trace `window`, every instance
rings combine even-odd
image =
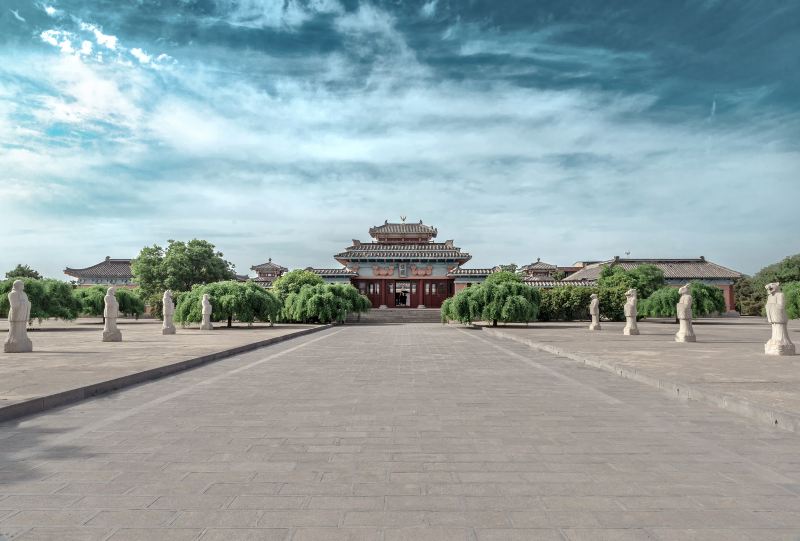
[[[375,286],[375,294],[380,294],[380,283],[376,283]]]
[[[412,294],[416,294],[417,290],[417,282],[412,282],[411,286],[411,290]]]
[[[362,281],[360,281],[359,284],[359,289],[361,294],[365,294],[366,292],[366,282]]]
[[[425,286],[425,294],[427,295],[431,293],[431,290],[430,283],[426,283]]]
[[[391,296],[392,293],[394,293],[394,283],[390,282],[389,281],[389,285],[386,286],[387,290]]]

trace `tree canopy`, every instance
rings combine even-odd
[[[102,317],[104,312],[105,304],[104,300],[108,287],[98,285],[87,288],[82,288],[74,290],[74,295],[80,303],[81,309],[81,313],[86,315]],[[139,317],[145,310],[145,305],[137,291],[128,289],[118,288],[115,295],[119,305],[119,312],[126,317]]]
[[[783,289],[787,314],[790,319],[800,319],[800,281],[798,282],[793,282],[782,284],[782,291]]]
[[[705,284],[701,282],[693,281],[690,285],[690,293],[692,297],[692,311],[693,317],[706,316],[725,312],[725,302],[722,290],[716,287]],[[638,307],[638,314],[645,317],[677,317],[677,304],[680,298],[680,294],[677,287],[665,287],[656,291],[646,299],[639,302]]]
[[[642,299],[649,297],[652,293],[666,285],[663,272],[657,267],[653,265],[647,264],[640,265],[630,270],[626,270],[620,266],[612,264],[603,266],[597,284],[599,288],[617,288],[624,287],[627,289],[633,288],[637,289],[638,297]]]
[[[256,321],[275,323],[280,310],[280,303],[273,293],[252,282],[223,281],[204,285],[195,285],[189,292],[179,293],[175,313],[175,321],[184,324],[202,322],[202,309],[201,302],[204,294],[208,294],[212,307],[211,321],[227,321],[227,326],[231,328],[233,320],[249,323]]]
[[[18,264],[15,268],[5,273],[5,278],[8,279],[27,278],[38,279],[42,279],[42,275],[38,272],[27,265]]]
[[[366,312],[372,307],[368,298],[360,294],[356,288],[348,284],[330,284],[318,283],[314,285],[305,284],[299,290],[288,293],[284,305],[282,315],[287,321],[329,323],[333,322],[344,323],[348,313],[361,313]]]
[[[305,270],[298,269],[286,273],[278,278],[273,283],[272,290],[283,303],[291,293],[299,293],[302,287],[306,285],[313,286],[324,284],[324,282],[320,276],[312,272]]]
[[[131,264],[132,274],[141,291],[141,296],[160,313],[161,300],[164,290],[169,289],[175,292],[187,292],[195,285],[202,285],[235,278],[232,264],[224,259],[222,253],[216,250],[214,245],[205,240],[193,239],[188,242],[169,240],[166,249],[156,245],[143,248]]]
[[[41,320],[53,318],[72,320],[78,317],[81,309],[80,303],[73,295],[73,287],[68,283],[58,280],[50,279],[15,278],[0,281],[0,317],[7,317],[9,309],[8,295],[15,279],[21,279],[25,285],[24,289],[31,303],[30,320]]]
[[[528,322],[533,321],[537,318],[541,298],[539,290],[523,283],[519,276],[510,272],[502,271],[491,275],[481,284],[464,289],[453,297],[444,302],[441,311],[443,321],[454,320],[464,323],[469,324],[477,320],[490,321],[494,327],[499,322]]]
[[[776,282],[784,283],[793,282],[800,282],[800,254],[789,256],[778,262],[767,266],[763,268],[754,275],[753,279],[756,289],[764,290],[764,286],[769,283]]]

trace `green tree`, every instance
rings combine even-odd
[[[302,287],[306,285],[312,286],[325,284],[320,276],[312,272],[305,270],[298,269],[286,273],[274,281],[272,290],[282,302],[285,302],[290,293],[299,293]]]
[[[74,295],[80,304],[82,314],[92,316],[103,317],[105,305],[104,299],[108,288],[103,286],[98,285],[87,288],[74,289]],[[120,288],[116,290],[115,296],[119,305],[119,312],[126,317],[133,317],[137,318],[146,311],[144,302],[137,292],[138,291]]]
[[[790,282],[782,285],[782,291],[783,289],[787,314],[790,319],[800,319],[800,282]]]
[[[73,320],[78,317],[80,310],[80,303],[73,297],[73,287],[69,284],[59,280],[50,279],[17,278],[0,281],[0,317],[8,317],[9,307],[8,295],[15,279],[21,279],[25,285],[25,291],[31,303],[31,310],[30,317],[31,321],[35,319],[41,321],[50,318],[55,318],[67,320]]]
[[[796,254],[785,258],[779,262],[767,266],[763,268],[753,276],[753,284],[756,290],[764,291],[764,286],[769,283],[776,282],[784,283],[800,281],[800,254]]]
[[[600,304],[600,314],[602,318],[612,321],[624,321],[624,306],[626,302],[625,292],[630,288],[628,286],[621,285],[610,287],[599,287],[597,290],[598,297]]]
[[[763,312],[766,300],[766,290],[762,287],[758,287],[752,278],[747,276],[744,276],[734,281],[733,287],[735,300],[735,308],[742,316],[759,316]]]
[[[224,259],[222,253],[216,250],[214,245],[205,240],[193,239],[187,242],[169,240],[166,249],[156,245],[144,247],[132,262],[131,267],[134,280],[140,288],[142,297],[153,307],[159,316],[161,312],[161,300],[164,290],[170,289],[174,292],[187,292],[195,285],[202,285],[235,278],[232,264]]]
[[[273,324],[277,319],[280,308],[280,303],[273,293],[251,282],[223,281],[204,285],[196,285],[188,292],[184,292],[178,295],[175,313],[175,321],[183,324],[202,322],[202,309],[201,302],[204,294],[208,294],[212,307],[211,321],[226,321],[228,327],[232,327],[233,319],[247,323],[252,323],[256,320]]]
[[[325,324],[333,322],[344,323],[348,313],[362,313],[367,311],[372,307],[369,299],[359,293],[357,289],[348,284],[322,284],[313,285],[305,284],[297,291],[290,292],[286,298],[282,313],[285,319],[296,322],[317,322]]]
[[[506,270],[490,275],[483,283],[463,290],[457,294],[442,308],[442,320],[452,319],[468,324],[480,318],[484,321],[491,321],[493,327],[499,322],[530,322],[536,319],[540,303],[540,292],[535,288],[524,284],[519,276]]]
[[[692,297],[692,311],[693,317],[699,317],[722,313],[725,309],[725,302],[723,293],[721,289],[694,280],[690,285],[690,293]],[[677,304],[680,298],[679,288],[667,286],[656,291],[646,299],[641,300],[638,305],[638,315],[645,317],[677,317]]]
[[[5,277],[6,279],[27,278],[38,279],[42,279],[41,274],[27,265],[19,264],[14,268],[10,271],[6,272]]]
[[[509,272],[516,273],[518,269],[518,265],[514,263],[511,263],[507,264],[503,264],[499,265],[501,271],[505,271]]]
[[[597,284],[599,288],[613,288],[624,287],[627,289],[633,288],[637,289],[639,298],[647,298],[655,291],[666,285],[663,272],[657,267],[653,265],[647,264],[640,265],[630,270],[626,270],[620,266],[612,264],[604,266],[601,270],[600,276]]]

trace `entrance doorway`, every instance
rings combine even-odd
[[[397,281],[394,288],[395,306],[398,307],[411,307],[411,292],[412,290],[410,281],[403,282]]]

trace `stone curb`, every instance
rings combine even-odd
[[[728,393],[709,392],[687,384],[663,379],[643,373],[633,368],[619,365],[612,362],[573,353],[551,345],[516,336],[502,331],[481,326],[482,331],[490,335],[524,344],[531,348],[582,363],[582,364],[613,373],[621,377],[639,382],[658,389],[670,397],[681,400],[695,400],[724,409],[756,421],[794,432],[800,432],[800,415],[766,407]]]
[[[328,329],[334,326],[329,324],[303,330],[251,343],[162,366],[77,388],[50,395],[35,398],[0,408],[0,422],[12,420],[76,402],[160,378],[264,347]]]

